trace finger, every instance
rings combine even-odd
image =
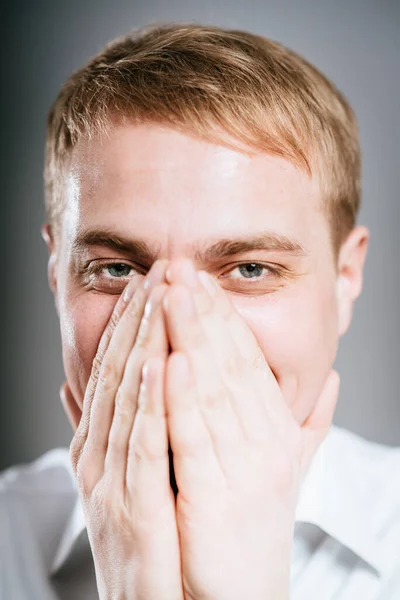
[[[200,278],[201,283],[205,286],[209,295],[209,299],[203,294],[198,294],[195,299],[197,308],[200,315],[209,310],[210,300],[215,310],[229,325],[232,336],[235,341],[237,346],[243,353],[244,358],[253,362],[257,365],[265,360],[254,335],[240,316],[235,309],[227,294],[221,288],[214,278],[205,271],[198,271],[197,274]],[[189,287],[192,291],[199,290],[198,281],[192,261],[186,259],[182,259],[171,262],[166,270],[166,278],[169,283],[183,283]]]
[[[210,339],[212,338],[224,372],[227,385],[235,384],[238,391],[243,383],[246,390],[253,389],[255,393],[251,396],[245,393],[246,403],[241,402],[237,404],[237,410],[250,438],[254,435],[254,440],[262,440],[263,435],[267,435],[268,424],[265,419],[273,423],[274,429],[284,440],[291,436],[296,425],[289,407],[284,400],[277,381],[261,349],[255,336],[244,320],[234,307],[229,298],[208,273],[200,270],[199,275],[203,284],[209,291],[209,303],[205,298],[197,301],[202,307],[202,317]],[[222,328],[227,333],[217,335]],[[237,394],[233,398],[240,398]]]
[[[152,596],[150,588],[147,588],[151,597],[164,597],[160,591],[163,585],[168,589],[181,590],[180,554],[174,554],[165,562],[165,548],[179,548],[179,536],[176,523],[175,504],[175,497],[170,485],[169,466],[168,439],[164,395],[165,366],[167,358],[152,357],[147,360],[143,369],[144,375],[139,394],[139,406],[131,436],[130,451],[131,460],[127,474],[126,492],[126,504],[132,508],[131,513],[133,517],[136,542],[145,552],[150,549],[153,569],[159,576],[159,584],[150,587],[159,589]]]
[[[149,523],[168,507],[174,513],[175,499],[170,485],[169,472],[168,437],[166,415],[164,399],[164,385],[165,367],[167,358],[152,357],[146,360],[143,369],[144,376],[140,386],[138,401],[138,408],[129,441],[129,463],[126,475],[126,488],[135,507],[135,514]]]
[[[90,412],[90,422],[88,434],[88,443],[90,442],[91,448],[105,451],[114,410],[115,396],[122,378],[127,358],[137,336],[148,296],[152,288],[164,279],[165,269],[165,263],[160,261],[154,264],[146,278],[141,283],[130,297],[122,314],[113,329],[112,335],[98,371],[97,383]]]
[[[212,276],[205,271],[196,272],[191,261],[187,260],[177,260],[170,264],[166,271],[166,279],[172,283],[183,283],[193,291],[197,310],[204,326],[211,330],[215,329],[215,324],[211,321],[214,316],[225,322],[229,330],[225,335],[218,338],[221,350],[218,354],[222,357],[226,355],[226,349],[234,345],[245,363],[255,367],[263,369],[267,372],[272,385],[278,389],[277,383],[254,334],[236,310],[228,296]],[[199,279],[202,284],[199,286]]]
[[[237,354],[232,358],[232,350],[235,345],[231,332],[224,322],[224,315],[219,302],[214,302],[215,284],[212,283],[212,278],[204,271],[196,272],[190,260],[181,260],[174,263],[170,267],[170,278],[174,283],[186,285],[192,293],[198,317],[205,334],[213,348],[214,353],[220,367],[224,366],[226,362],[232,359],[232,370],[235,374],[237,365],[236,362]]]
[[[165,379],[165,401],[167,412],[167,425],[173,458],[174,470],[179,492],[185,501],[190,504],[195,501],[201,504],[211,489],[217,494],[226,487],[226,478],[216,458],[212,439],[200,410],[195,383],[188,359],[184,353],[174,351],[169,356],[167,361]]]
[[[199,307],[200,317],[208,339],[214,350],[215,358],[226,386],[231,390],[234,408],[245,432],[246,438],[253,441],[262,441],[272,433],[270,420],[271,414],[276,411],[268,410],[268,401],[278,390],[275,380],[271,380],[271,373],[264,356],[248,327],[237,313],[228,298],[209,274],[204,271],[199,271],[198,276],[201,283],[194,292]],[[242,333],[243,329],[248,330],[245,337]],[[250,347],[246,347],[246,338]]]
[[[134,344],[127,358],[123,375],[115,397],[115,407],[111,426],[109,434],[107,451],[105,463],[105,469],[120,478],[121,483],[125,484],[129,440],[136,415],[138,404],[138,399],[143,365],[148,358],[159,356],[165,360],[168,353],[168,343],[165,328],[164,317],[161,302],[167,288],[167,284],[161,284],[152,289],[145,308],[143,317],[138,330]]]
[[[85,392],[82,415],[77,433],[84,439],[87,437],[87,433],[89,426],[91,407],[98,380],[100,368],[105,354],[116,326],[123,313],[127,304],[123,296],[120,296],[114,308],[113,312],[101,337],[95,357],[93,361],[90,377]]]
[[[77,464],[80,459],[87,440],[89,428],[91,410],[94,396],[99,376],[100,368],[105,354],[116,326],[126,307],[126,302],[122,296],[118,299],[113,312],[101,337],[97,351],[92,366],[90,377],[85,392],[81,418],[70,447],[70,455],[73,469],[76,474],[77,468]],[[133,285],[130,281],[129,285]]]
[[[94,363],[90,380],[84,401],[84,410],[85,418],[79,432],[82,444],[81,454],[85,453],[90,455],[90,466],[94,480],[104,468],[104,462],[108,439],[114,408],[115,397],[123,372],[127,357],[135,339],[142,317],[146,300],[151,287],[165,278],[165,261],[157,261],[152,267],[145,279],[139,286],[135,288],[135,282],[130,282],[122,296],[116,304],[121,307],[112,313],[107,331],[103,335]]]
[[[308,468],[313,456],[330,429],[338,399],[340,384],[340,377],[336,370],[331,370],[316,404],[312,412],[302,426],[302,430],[305,437],[305,446],[302,470],[305,474]]]
[[[180,279],[191,289],[199,318],[221,377],[226,387],[230,390],[232,404],[245,435],[248,441],[265,443],[266,439],[274,433],[267,408],[266,398],[270,395],[277,393],[277,385],[270,382],[270,371],[267,365],[264,374],[259,373],[262,367],[259,360],[257,364],[243,356],[242,352],[243,340],[240,347],[232,333],[235,328],[235,320],[232,314],[234,309],[229,302],[224,302],[222,298],[224,292],[217,293],[217,285],[205,271],[196,272],[190,261],[181,260],[170,265],[169,279],[176,281]],[[257,343],[258,354],[262,353]]]
[[[195,388],[197,392],[193,399],[197,398],[197,403],[211,437],[217,459],[227,474],[231,470],[234,456],[245,440],[242,426],[233,407],[229,391],[220,376],[218,367],[213,356],[213,351],[205,335],[199,319],[192,299],[192,295],[185,286],[173,284],[167,292],[165,297],[166,319],[168,336],[173,350],[184,353],[188,357],[193,374]]]

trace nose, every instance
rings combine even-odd
[[[197,286],[196,267],[192,259],[188,258],[175,258],[170,260],[168,265],[166,269],[166,279],[168,283],[172,283],[182,281],[186,282],[189,286],[194,288]]]

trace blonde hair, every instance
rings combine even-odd
[[[64,207],[63,180],[71,150],[81,137],[92,138],[106,134],[115,122],[148,122],[164,124],[218,143],[227,143],[227,137],[248,149],[284,157],[319,180],[325,210],[330,222],[333,247],[336,252],[355,223],[360,203],[360,155],[356,120],[353,111],[344,97],[328,79],[302,57],[278,43],[251,33],[194,24],[166,24],[145,28],[113,41],[66,81],[49,112],[45,162],[45,198],[47,218],[56,228]]]

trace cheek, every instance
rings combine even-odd
[[[269,297],[261,302],[251,306],[245,305],[243,301],[241,306],[236,304],[236,308],[253,332],[277,380],[285,400],[291,408],[295,418],[299,423],[303,422],[310,413],[321,391],[335,359],[338,344],[337,311],[333,286],[324,290],[308,288],[292,295],[288,293]]]
[[[60,308],[60,321],[62,344],[63,359],[65,374],[75,398],[82,407],[86,387],[90,376],[93,361],[102,335],[111,315],[118,297],[96,294],[91,292],[79,293],[72,291],[62,296]]]

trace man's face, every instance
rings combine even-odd
[[[321,209],[320,191],[316,181],[284,159],[263,154],[252,156],[203,141],[158,125],[143,124],[116,127],[108,140],[80,143],[74,148],[67,186],[67,204],[63,220],[56,272],[59,311],[65,372],[73,394],[81,406],[100,338],[121,292],[131,277],[140,282],[156,259],[191,258],[197,269],[204,269],[214,276],[255,336],[297,421],[302,423],[311,411],[333,364],[341,331],[338,317],[337,278],[327,219]],[[239,246],[236,242],[248,242],[260,237],[254,248]]]

